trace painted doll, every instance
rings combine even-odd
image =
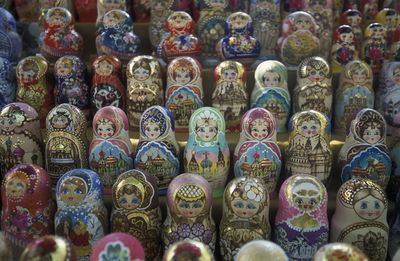
[[[228,131],[235,132],[239,131],[240,121],[241,117],[248,108],[248,95],[246,91],[246,71],[244,67],[241,63],[234,61],[224,61],[217,66],[214,70],[214,78],[216,82],[215,88],[212,94],[212,106],[220,111],[224,116],[224,117]]]
[[[400,25],[400,17],[399,13],[395,10],[393,9],[385,8],[381,10],[380,10],[376,17],[375,18],[376,22],[386,25],[387,30],[386,33],[387,46],[390,48],[392,44],[394,35],[396,31],[397,27],[399,27]]]
[[[86,137],[86,120],[83,114],[78,108],[73,105],[67,104],[61,104],[52,109],[47,116],[46,121],[47,135],[45,149],[46,164],[45,166],[54,185],[63,173],[78,168],[88,168],[88,154],[87,150],[88,146],[88,141]]]
[[[378,23],[372,23],[365,29],[364,40],[361,51],[361,56],[364,61],[370,65],[372,70],[374,74],[379,73],[382,67],[384,60],[387,46],[386,41],[386,32],[387,30],[385,25]]]
[[[127,90],[128,97],[127,104],[127,111],[130,122],[130,126],[133,128],[138,128],[141,115],[145,110],[154,105],[163,105],[164,97],[162,74],[162,68],[158,60],[151,56],[137,56],[130,61],[127,67],[127,79],[128,83]]]
[[[175,177],[168,187],[167,196],[167,217],[163,225],[162,235],[165,251],[173,244],[179,241],[187,239],[193,239],[201,242],[207,245],[214,253],[216,240],[216,230],[214,221],[211,214],[212,204],[212,189],[209,183],[203,178],[196,174],[189,174],[185,173]]]
[[[209,247],[203,243],[196,240],[185,239],[187,240],[177,242],[173,244],[166,250],[162,260],[165,261],[181,260],[182,259],[189,258],[189,260],[195,260],[214,261],[215,259]]]
[[[78,168],[67,172],[61,176],[57,183],[56,190],[56,198],[58,208],[55,217],[55,231],[56,235],[66,238],[74,247],[79,261],[88,260],[93,248],[98,241],[107,234],[108,228],[108,223],[107,210],[103,202],[103,187],[99,176],[91,170]]]
[[[49,234],[53,234],[53,220],[55,207],[52,198],[51,182],[47,173],[42,167],[32,164],[19,164],[7,172],[4,177],[1,191],[2,199],[1,226],[5,236],[6,241],[11,245],[10,251],[17,260],[28,243],[37,238]]]
[[[335,130],[342,134],[347,134],[347,132],[350,122],[361,109],[366,108],[374,108],[373,74],[369,65],[361,60],[356,60],[348,63],[344,66],[340,78],[338,88],[336,92],[335,117]]]
[[[7,58],[0,57],[0,109],[1,109],[6,105],[10,103],[15,101],[16,97],[16,88],[15,73],[15,69],[9,60],[5,59]]]
[[[137,0],[133,2],[132,12],[134,17],[135,23],[146,23],[150,22],[151,8],[151,0]]]
[[[18,16],[20,22],[37,22],[40,14],[39,5],[39,0],[31,0],[27,1],[23,0],[13,0],[16,12]]]
[[[117,233],[119,232],[109,234],[101,239],[97,242],[90,257],[90,261],[109,261],[109,260],[144,261],[145,259],[145,253],[143,249],[141,241],[134,237],[128,234],[124,233]]]
[[[127,4],[126,0],[97,0],[97,10],[96,27],[98,35],[104,28],[104,15],[108,12],[112,10],[116,10],[127,11]]]
[[[389,143],[390,157],[392,160],[392,171],[387,190],[387,195],[389,199],[394,200],[395,200],[400,188],[400,129],[398,128],[394,128],[396,129],[393,129],[391,142]],[[400,126],[400,115],[395,115],[393,119],[393,123]]]
[[[189,120],[194,111],[204,106],[203,101],[202,70],[200,63],[197,60],[190,57],[179,57],[170,62],[168,66],[167,73],[166,104],[166,108],[170,110],[174,118],[176,130],[178,132],[187,132],[188,130]]]
[[[16,68],[16,75],[18,84],[16,97],[17,101],[26,103],[30,105],[38,112],[40,121],[40,126],[45,127],[45,120],[48,113],[54,105],[53,91],[53,87],[46,78],[46,75],[48,71],[48,64],[45,59],[39,56],[31,56],[25,58],[19,62]]]
[[[329,229],[327,213],[327,207],[328,197],[326,189],[319,179],[313,176],[301,174],[289,177],[282,185],[279,194],[279,206],[275,221],[275,242],[283,248],[291,260],[299,261],[310,260],[320,247],[328,243]]]
[[[189,122],[189,134],[188,141],[186,145],[183,158],[184,160],[184,168],[186,172],[199,174],[209,182],[213,190],[213,197],[222,197],[229,171],[230,161],[230,154],[225,135],[225,123],[224,118],[220,112],[217,109],[209,107],[204,107],[195,111],[192,115]]]
[[[288,88],[288,73],[286,67],[278,61],[265,61],[258,65],[255,74],[255,85],[250,97],[250,107],[253,108],[259,107],[264,108],[271,112],[274,116],[277,122],[277,132],[282,133],[287,131],[287,124],[291,109],[291,100]]]
[[[54,91],[55,101],[55,106],[64,103],[68,103],[73,105],[79,108],[85,115],[87,120],[90,120],[90,111],[89,88],[87,82],[87,70],[86,65],[79,57],[75,56],[64,56],[59,58],[55,64],[55,78],[56,82]]]
[[[235,149],[234,156],[234,172],[236,177],[243,176],[253,176],[258,177],[263,180],[267,189],[271,196],[275,196],[275,190],[280,174],[282,162],[281,161],[281,153],[276,140],[276,122],[274,116],[267,110],[263,108],[253,108],[243,115],[241,123],[241,130],[242,130],[239,141]]]
[[[136,152],[134,163],[135,168],[141,169],[153,175],[157,178],[158,186],[160,194],[165,194],[167,188],[172,179],[180,173],[179,151],[179,147],[175,138],[174,127],[174,121],[172,116],[168,109],[160,106],[152,106],[141,115],[139,133],[140,133],[139,142]]]
[[[378,261],[382,261],[386,260],[388,244],[388,236],[389,228],[386,220],[387,216],[387,200],[384,192],[380,186],[369,180],[365,179],[356,178],[346,181],[340,188],[337,194],[336,203],[336,209],[331,221],[330,240],[333,242],[342,242],[351,244],[357,247],[367,255],[370,260]]]
[[[333,28],[337,28],[340,24],[340,17],[344,9],[344,6],[346,1],[344,0],[333,0],[333,7],[332,11],[333,19]]]
[[[78,21],[81,23],[92,23],[96,22],[97,14],[97,0],[73,0],[74,5],[78,16]]]
[[[132,145],[129,136],[129,126],[128,119],[124,111],[119,108],[112,106],[108,106],[99,110],[95,115],[93,119],[93,139],[91,142],[89,149],[89,167],[100,176],[106,194],[111,194],[111,189],[115,181],[120,174],[128,170],[133,168]]]
[[[251,17],[247,14],[243,12],[237,12],[232,14],[226,19],[227,27],[226,35],[220,40],[216,48],[220,58],[223,60],[234,60],[243,64],[247,66],[251,65],[258,57],[260,53],[260,43],[257,39],[253,37],[253,22]]]
[[[365,24],[368,25],[372,23],[378,13],[379,9],[379,0],[359,0],[360,4],[358,9],[361,11],[365,20]]]
[[[0,30],[2,31],[11,32],[9,31],[17,32],[17,25],[16,20],[12,14],[0,4],[0,14],[2,17],[1,21],[0,22]]]
[[[334,42],[332,46],[331,53],[332,60],[331,61],[331,68],[333,73],[336,74],[340,73],[345,65],[350,62],[354,60],[358,59],[358,51],[355,44],[355,36],[352,27],[347,25],[342,25],[337,28],[334,34]]]
[[[103,22],[104,27],[100,34],[96,38],[96,47],[98,55],[111,55],[117,57],[123,64],[127,64],[133,57],[137,55],[140,49],[140,40],[138,36],[133,32],[133,23],[132,19],[127,12],[120,10],[111,10],[104,15]]]
[[[236,256],[235,260],[237,261],[258,260],[256,259],[265,260],[288,261],[289,259],[284,250],[280,246],[273,242],[268,240],[254,240],[249,242],[242,246]]]
[[[92,113],[94,114],[100,109],[107,106],[114,106],[120,108],[125,111],[126,93],[125,87],[120,78],[121,63],[117,57],[111,56],[100,56],[93,62],[92,67],[93,76],[92,77],[91,97]]]
[[[176,2],[175,0],[151,0],[151,19],[149,25],[149,37],[151,45],[153,50],[157,49],[160,43],[166,32],[166,23],[168,18],[172,13],[175,8]]]
[[[332,81],[332,76],[329,64],[323,58],[316,56],[304,59],[299,65],[297,71],[297,84],[293,93],[293,111],[294,113],[307,110],[315,110],[323,113],[330,118],[331,116],[333,98]]]
[[[40,49],[41,54],[43,55],[50,64],[54,64],[57,60],[59,58],[66,55],[83,56],[83,39],[81,35],[74,29],[74,19],[70,12],[66,9],[61,7],[54,7],[49,10],[45,16],[44,25],[45,30],[43,38],[43,43]]]
[[[390,225],[389,233],[388,248],[388,255],[390,260],[398,260],[400,259],[395,259],[393,258],[400,247],[400,197],[400,193],[397,193],[396,199],[395,210],[394,216],[392,217],[392,221]]]
[[[333,155],[330,146],[330,123],[326,116],[316,111],[310,110],[297,113],[291,118],[289,125],[289,144],[286,150],[286,172],[288,175],[301,174],[306,174],[314,176],[323,182],[326,183],[329,177],[331,169]]]
[[[155,177],[140,170],[129,170],[119,176],[113,187],[112,197],[113,199],[113,208],[111,216],[111,230],[114,232],[122,232],[127,233],[139,239],[142,244],[147,260],[154,260],[161,255],[161,214],[159,205],[157,181]]]
[[[399,25],[394,33],[392,40],[392,43],[389,50],[388,55],[388,61],[400,61],[400,27]]]
[[[307,57],[319,54],[320,42],[317,37],[317,25],[315,19],[308,13],[301,11],[297,11],[290,14],[283,20],[282,25],[281,37],[278,39],[277,46],[280,58],[290,69],[296,69],[298,64]]]
[[[341,16],[340,21],[342,25],[347,25],[351,26],[352,30],[353,30],[356,49],[357,50],[361,50],[361,48],[363,40],[363,21],[361,12],[355,9],[349,9],[344,12],[343,12]]]
[[[12,14],[6,10],[0,7],[0,18],[1,16],[0,25],[0,40],[1,44],[0,47],[0,51],[1,57],[10,61],[11,63],[16,64],[19,60],[21,56],[22,50],[22,41],[21,36],[17,33],[16,26],[16,21]]]
[[[168,18],[166,22],[166,32],[168,35],[162,39],[160,43],[159,48],[162,54],[166,61],[170,61],[177,57],[184,56],[188,56],[195,57],[200,55],[202,51],[202,46],[199,39],[194,35],[195,26],[195,22],[188,13],[180,11],[172,13]]]
[[[369,261],[368,257],[359,249],[357,247],[347,243],[342,243],[334,242],[336,243],[331,243],[323,246],[316,252],[313,258],[313,261],[317,261],[338,260],[350,260],[365,261]]]
[[[73,5],[72,0],[62,0],[58,1],[50,0],[38,0],[39,6],[38,5],[39,10],[39,14],[38,23],[42,30],[43,28],[43,23],[48,11],[52,8],[56,7],[60,7],[65,8],[71,12],[72,16],[76,15],[75,14],[75,10]]]
[[[229,183],[225,190],[222,203],[223,205],[223,216],[220,225],[220,238],[221,254],[224,260],[233,260],[241,247],[248,242],[255,240],[269,239],[270,235],[269,212],[269,203],[268,190],[265,189],[265,185],[260,178],[247,176],[236,178]]]
[[[382,7],[386,8],[390,8],[394,9],[398,12],[400,12],[400,3],[398,1],[394,0],[384,0],[382,6]]]

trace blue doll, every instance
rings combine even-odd
[[[10,61],[5,58],[1,57],[0,58],[0,109],[1,109],[7,104],[15,101],[16,95],[15,70]]]

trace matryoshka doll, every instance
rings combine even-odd
[[[163,225],[162,235],[165,251],[173,244],[179,241],[187,239],[191,239],[202,242],[209,247],[212,253],[214,252],[216,240],[216,230],[214,221],[211,214],[212,204],[212,189],[210,185],[205,179],[198,175],[185,173],[175,177],[168,187],[167,194],[167,217]]]
[[[13,257],[17,259],[28,244],[35,239],[49,234],[53,234],[54,203],[52,199],[52,194],[50,178],[47,173],[42,167],[32,164],[19,164],[7,172],[4,177],[1,190],[2,198],[1,225],[6,240],[11,246],[10,252],[13,253]]]
[[[361,46],[363,41],[363,21],[361,12],[357,10],[353,9],[349,9],[344,12],[343,12],[341,16],[340,21],[342,25],[347,25],[351,26],[352,30],[353,30],[356,49],[357,50],[361,50]]]
[[[151,56],[137,56],[130,61],[127,67],[127,94],[128,98],[127,103],[127,112],[130,122],[130,126],[133,128],[138,128],[141,115],[145,110],[154,105],[163,105],[164,98],[162,74],[162,68],[158,60]]]
[[[330,123],[326,116],[319,112],[311,110],[297,113],[292,117],[289,123],[289,144],[286,150],[286,172],[288,176],[296,174],[307,174],[316,177],[324,183],[328,181],[331,169],[333,155],[330,146]]]
[[[170,62],[168,66],[167,73],[166,104],[166,108],[170,110],[174,118],[176,130],[178,132],[188,132],[189,119],[193,112],[204,106],[203,101],[202,70],[200,63],[197,60],[190,57],[179,57]]]
[[[251,108],[261,107],[266,109],[273,114],[277,122],[277,133],[283,133],[287,131],[287,124],[291,109],[291,99],[288,87],[288,73],[286,67],[278,61],[265,61],[258,65],[255,74],[255,85],[251,94],[250,103]]]
[[[108,223],[107,210],[103,202],[103,187],[99,176],[92,170],[78,168],[67,172],[58,180],[56,188],[56,198],[58,208],[55,217],[55,235],[64,237],[70,241],[75,250],[79,261],[88,260],[93,248],[98,241],[108,233]]]
[[[88,23],[88,22],[92,23],[96,22],[97,14],[97,0],[73,0],[74,5],[78,16],[78,21],[81,23]]]
[[[112,106],[108,106],[98,110],[93,119],[93,139],[91,142],[89,149],[89,167],[100,176],[106,194],[111,194],[111,189],[115,181],[120,174],[128,170],[133,168],[132,145],[129,136],[129,126],[128,119],[124,111],[119,108]]]
[[[331,243],[323,246],[316,252],[312,260],[315,261],[327,261],[346,260],[365,261],[369,261],[368,257],[359,249],[357,247],[347,243],[343,243],[335,242],[336,243]]]
[[[175,138],[174,127],[174,121],[172,116],[168,109],[160,106],[152,106],[143,113],[140,120],[140,126],[139,131],[140,135],[135,157],[134,162],[135,168],[141,169],[156,177],[160,194],[165,194],[168,185],[174,177],[178,175],[180,171],[179,152],[179,147]]]
[[[153,50],[157,49],[163,37],[166,32],[166,28],[165,24],[166,24],[168,18],[172,13],[177,1],[173,0],[151,0],[151,17],[149,25],[149,37],[151,45]]]
[[[132,58],[138,54],[140,47],[140,40],[138,36],[133,32],[133,23],[132,19],[128,13],[124,11],[115,9],[106,13],[103,18],[103,24],[104,28],[101,32],[101,34],[96,37],[96,47],[98,55],[111,55],[117,57],[123,64],[127,64]]]
[[[1,57],[10,61],[14,65],[19,61],[22,51],[22,41],[21,37],[17,32],[16,25],[16,21],[12,14],[6,10],[0,7],[0,18],[1,16],[0,25],[0,39],[1,43],[0,48]]]
[[[392,133],[392,137],[391,141],[388,145],[390,152],[390,156],[392,160],[392,171],[388,186],[387,193],[388,198],[392,200],[393,200],[397,197],[396,196],[400,190],[400,134],[400,129],[396,128],[397,129],[394,129]],[[394,124],[396,125],[400,125],[400,115],[396,115],[393,120]],[[400,197],[399,199],[399,204],[400,202]],[[399,242],[399,247],[400,245],[400,240]],[[400,211],[400,207],[399,205],[399,209]]]
[[[30,105],[38,112],[40,121],[40,127],[45,127],[47,115],[54,105],[53,87],[46,78],[46,74],[48,71],[48,64],[46,60],[39,56],[29,56],[19,62],[16,68],[16,74],[18,83],[16,96],[17,101],[26,103]]]
[[[134,17],[135,23],[146,23],[150,22],[151,8],[151,0],[138,0],[133,2],[132,11]]]
[[[317,177],[301,174],[292,176],[285,180],[281,187],[279,194],[279,206],[275,221],[275,242],[283,248],[290,259],[298,261],[303,260],[310,260],[320,247],[328,243],[329,231],[329,227],[327,213],[327,209],[328,195],[325,187]]]
[[[57,60],[59,58],[66,55],[83,56],[83,39],[81,35],[74,29],[74,19],[70,12],[66,9],[61,7],[54,7],[49,10],[45,16],[44,25],[45,30],[43,38],[43,43],[40,49],[41,54],[45,57],[48,62],[53,65]]]
[[[386,39],[386,33],[387,29],[385,25],[378,23],[372,23],[365,29],[364,36],[364,40],[361,51],[361,56],[364,61],[370,65],[372,70],[374,74],[379,73],[382,67],[384,60],[387,46]]]
[[[165,261],[171,261],[184,259],[204,261],[214,261],[215,259],[209,247],[203,243],[196,240],[185,239],[187,240],[180,241],[173,244],[166,250],[162,260]]]
[[[93,62],[92,67],[93,76],[92,76],[91,99],[92,112],[94,114],[100,109],[107,106],[113,106],[121,108],[123,110],[125,110],[126,95],[126,91],[125,87],[120,78],[121,63],[117,57],[111,56],[100,56]]]
[[[360,10],[365,20],[365,24],[368,25],[372,23],[378,13],[379,9],[379,0],[358,0],[359,2],[358,10]]]
[[[223,198],[223,216],[220,225],[220,240],[221,254],[224,260],[233,260],[241,247],[248,242],[255,240],[269,239],[270,235],[269,212],[269,201],[268,190],[265,189],[265,185],[260,178],[247,176],[235,178],[226,187]]]
[[[184,160],[184,168],[186,172],[199,174],[209,182],[213,190],[213,197],[222,197],[229,172],[230,160],[230,154],[225,135],[225,123],[224,118],[220,112],[216,109],[211,107],[204,107],[195,111],[192,115],[189,122],[189,134],[188,141],[186,145],[183,158]]]
[[[5,58],[1,57],[0,58],[0,109],[1,109],[6,105],[10,103],[15,101],[16,97],[16,88],[15,73],[15,69],[11,62]]]
[[[53,184],[55,184],[62,174],[73,169],[80,168],[88,168],[88,141],[86,135],[86,120],[83,114],[78,108],[73,105],[67,104],[61,104],[52,109],[49,113],[46,119],[46,123],[47,133],[45,149],[46,164],[45,166],[52,180]]]
[[[331,221],[330,240],[333,242],[342,242],[351,244],[357,247],[367,255],[370,260],[378,261],[382,261],[386,260],[388,244],[388,237],[389,227],[386,220],[387,216],[387,200],[384,192],[380,186],[369,180],[365,179],[356,178],[346,181],[340,188],[337,194],[335,212]]]
[[[286,261],[290,261],[284,250],[280,246],[273,242],[268,240],[254,240],[249,242],[242,246],[237,254],[235,259],[236,261],[259,260],[265,260]]]
[[[97,0],[97,10],[96,27],[98,35],[104,28],[104,15],[108,12],[112,10],[116,10],[127,11],[127,4],[126,0]]]
[[[400,193],[397,193],[396,200],[395,208],[394,210],[395,212],[393,217],[392,218],[389,231],[388,250],[388,255],[390,260],[398,261],[400,259],[394,259],[394,257],[396,253],[400,248]]]
[[[332,82],[332,75],[329,64],[323,58],[316,56],[304,59],[299,65],[297,71],[297,84],[293,93],[293,111],[294,113],[307,110],[315,110],[320,112],[331,118],[333,97]]]
[[[248,108],[248,95],[246,91],[246,71],[244,67],[241,63],[234,61],[224,61],[217,66],[214,70],[214,78],[216,82],[215,88],[212,94],[212,106],[220,111],[224,116],[226,123],[227,130],[233,132],[239,131],[240,121],[241,117]]]
[[[400,26],[400,17],[399,13],[395,10],[393,9],[385,8],[380,11],[379,12],[375,18],[376,22],[386,25],[387,29],[386,34],[387,44],[388,48],[390,48],[393,41],[393,38],[397,28],[398,27]]]
[[[154,260],[160,256],[161,252],[161,214],[159,205],[157,181],[155,177],[143,171],[134,169],[136,170],[130,170],[120,175],[114,184],[112,193],[113,201],[113,208],[111,216],[111,230],[114,232],[122,232],[127,233],[139,239],[142,244],[147,260]]]
[[[350,122],[361,109],[366,108],[373,108],[374,104],[373,74],[369,65],[361,60],[356,60],[348,63],[344,66],[340,76],[339,85],[336,93],[335,116],[335,130],[343,134],[347,134],[347,132]]]
[[[337,28],[334,34],[334,42],[332,46],[331,53],[331,68],[333,73],[336,74],[340,73],[345,65],[354,60],[358,59],[358,51],[355,44],[355,36],[352,27],[347,25],[342,25]]]
[[[87,82],[87,70],[86,65],[79,57],[75,56],[64,56],[59,58],[55,64],[55,78],[56,82],[54,92],[55,100],[55,104],[58,105],[64,103],[68,103],[73,105],[79,108],[85,115],[87,120],[90,121],[90,104],[89,93],[90,91]]]
[[[390,49],[388,53],[388,60],[391,61],[400,61],[400,27],[399,25],[394,33],[392,40],[392,45],[391,43]]]

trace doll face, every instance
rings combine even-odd
[[[320,125],[316,120],[309,120],[301,122],[298,128],[300,135],[301,135],[308,138],[311,137],[318,135],[319,135],[321,126]]]
[[[105,0],[104,3],[104,7],[108,10],[117,9],[121,9],[121,5],[125,2],[124,1],[118,0]]]
[[[12,178],[8,180],[5,187],[7,196],[13,198],[20,198],[24,195],[27,188],[27,183],[20,179],[18,179]]]
[[[182,67],[178,67],[175,72],[174,75],[176,82],[182,85],[184,85],[188,83],[192,80],[192,76],[189,69]]]
[[[212,8],[215,9],[219,9],[217,10],[224,9],[226,5],[225,0],[210,0],[209,2]]]
[[[235,198],[231,203],[231,207],[233,212],[238,216],[242,218],[249,218],[257,214],[259,210],[260,206],[260,204],[259,203],[252,200],[245,200],[241,198]]]
[[[319,11],[323,10],[326,4],[326,1],[324,0],[311,0],[310,3],[310,7],[315,11]]]
[[[280,77],[278,73],[276,72],[271,72],[269,71],[265,73],[263,77],[263,83],[265,87],[279,87],[280,81]]]
[[[111,74],[114,66],[112,64],[105,60],[103,60],[98,63],[95,68],[96,73],[102,76],[107,76]]]
[[[367,78],[367,73],[365,69],[358,69],[354,71],[352,75],[352,80],[357,83],[363,83]]]
[[[358,201],[354,204],[354,209],[357,214],[363,219],[372,220],[376,219],[381,216],[384,210],[384,203],[379,199],[371,195],[368,195],[368,196]]]
[[[399,67],[395,69],[393,75],[393,81],[398,85],[400,85],[400,67]]]
[[[250,21],[249,22],[249,17],[241,14],[239,14],[231,16],[230,23],[232,24],[233,28],[237,29],[244,28]]]
[[[189,201],[188,201],[181,199],[178,201],[177,208],[179,212],[182,216],[191,218],[192,217],[197,217],[203,210],[205,206],[204,201],[205,200]]]
[[[368,143],[370,144],[374,144],[378,142],[381,138],[381,133],[379,129],[380,128],[372,128],[369,126],[368,128],[364,130],[362,138],[364,140]]]
[[[136,80],[143,81],[148,79],[150,74],[150,71],[142,67],[137,68],[133,73],[133,76]]]
[[[113,26],[111,25],[116,25],[120,23],[122,19],[121,15],[117,14],[119,13],[112,12],[114,13],[108,13],[104,18],[104,24],[110,25]]]
[[[167,20],[170,20],[171,21],[173,26],[177,28],[182,28],[187,26],[187,25],[191,20],[192,19],[188,16],[181,13],[175,13]]]
[[[0,117],[0,128],[6,131],[10,131],[14,130],[17,126],[21,126],[23,122],[24,117],[17,117],[16,115],[12,114],[7,114]]]
[[[399,17],[399,16],[395,14],[393,15],[386,15],[386,21],[388,28],[392,28],[395,29],[398,23]]]
[[[52,117],[50,121],[53,128],[62,129],[66,128],[70,122],[70,121],[67,115],[63,114],[58,114],[58,113]]]
[[[70,74],[72,70],[72,65],[68,62],[62,62],[57,64],[57,74],[61,76],[65,76]]]
[[[272,5],[273,3],[273,1],[269,0],[262,0],[258,1],[258,7],[262,8],[263,9],[264,9]]]
[[[361,22],[362,19],[361,18],[359,15],[355,15],[353,16],[349,16],[348,15],[347,20],[350,26],[359,26]]]
[[[310,70],[307,77],[310,80],[314,82],[320,82],[324,80],[325,80],[326,76],[324,72],[322,70],[310,69]]]
[[[63,202],[70,205],[77,205],[82,202],[82,201],[85,197],[87,193],[87,189],[84,182],[80,179],[77,179],[73,178],[63,182],[60,186],[60,197]]]
[[[98,135],[103,138],[109,138],[113,136],[115,132],[115,128],[112,122],[108,119],[103,118],[98,121],[98,123],[96,129]]]
[[[213,139],[217,134],[217,127],[212,124],[211,124],[204,126],[200,126],[196,128],[196,133],[199,138],[204,141],[209,141]]]
[[[121,208],[128,209],[132,210],[135,209],[140,206],[141,202],[141,198],[135,193],[131,193],[133,194],[122,194],[118,202]]]
[[[49,24],[54,26],[57,25],[63,25],[65,23],[66,15],[65,13],[60,10],[57,10],[51,14]]]
[[[258,140],[260,140],[265,139],[268,135],[268,125],[266,121],[260,119],[260,120],[253,121],[255,122],[250,126],[250,130],[251,136]]]
[[[161,131],[159,123],[153,122],[149,122],[149,123],[145,125],[145,128],[144,132],[147,137],[151,139],[155,139],[159,137],[161,135]]]
[[[354,34],[351,32],[347,33],[341,33],[339,37],[342,42],[349,43],[353,43],[354,41]]]
[[[294,19],[294,31],[301,30],[310,30],[312,26],[312,22],[309,17],[308,17],[304,15],[300,14],[301,15],[297,15]]]
[[[382,26],[376,26],[370,29],[371,31],[371,37],[382,38],[384,38],[385,34],[385,28]]]
[[[29,70],[23,70],[19,71],[19,75],[22,81],[23,82],[28,83],[37,78],[37,73],[36,71],[32,69],[27,69]]]
[[[319,192],[315,190],[311,189],[302,189],[298,191],[293,195],[293,206],[302,211],[309,212],[316,210],[319,206],[321,202],[321,200]]]
[[[167,6],[167,2],[165,1],[152,1],[152,3],[153,7],[156,12],[160,12],[166,10]]]
[[[228,69],[223,71],[221,77],[222,75],[222,78],[226,81],[233,81],[237,79],[238,75],[237,71],[233,69]]]

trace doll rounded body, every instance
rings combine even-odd
[[[316,252],[312,260],[315,261],[321,261],[333,259],[339,256],[344,258],[348,260],[367,261],[369,260],[367,256],[359,249],[357,247],[347,243],[342,243],[334,242],[336,243],[331,243],[323,246]]]
[[[189,255],[189,258],[196,258],[201,260],[205,260],[214,261],[215,257],[209,247],[205,244],[196,240],[186,239],[187,240],[177,242],[171,245],[165,252],[162,260],[165,261],[175,260],[181,258],[187,258]]]
[[[362,14],[356,9],[349,9],[345,11],[341,15],[340,19],[340,23],[343,25],[347,25],[351,26],[352,30],[353,30],[356,49],[357,50],[361,50],[361,46],[363,41],[363,33],[362,29],[363,27],[363,23]]]
[[[160,42],[161,42],[163,37],[166,32],[166,28],[165,25],[169,16],[173,13],[172,9],[175,7],[175,0],[155,0],[151,2],[151,13],[149,27],[149,36],[151,45],[153,50],[156,50],[159,46]]]
[[[373,73],[379,73],[382,67],[384,62],[385,54],[387,47],[386,35],[387,29],[385,25],[378,23],[373,23],[368,25],[364,33],[364,40],[362,45],[361,54],[362,59],[371,66]]]
[[[358,49],[356,49],[355,40],[355,35],[353,30],[351,26],[345,25],[340,25],[335,31],[333,36],[334,40],[331,50],[331,58],[332,56],[331,66],[332,72],[335,74],[340,73],[345,65],[354,60],[358,59]]]
[[[97,0],[97,9],[96,26],[97,31],[99,34],[103,28],[104,30],[103,18],[104,20],[104,15],[109,11],[116,9],[118,10],[127,11],[127,4],[126,0],[114,0],[110,1],[102,0]]]
[[[6,105],[15,101],[16,97],[16,87],[15,74],[15,70],[10,61],[5,58],[0,57],[0,109],[1,109]]]

